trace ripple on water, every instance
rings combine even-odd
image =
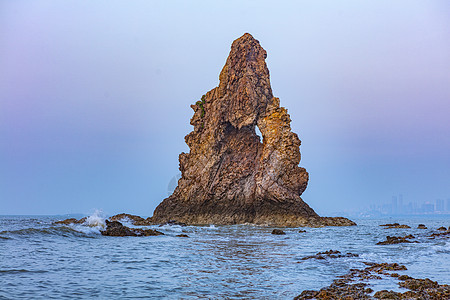
[[[377,220],[362,220],[360,226],[335,228],[303,228],[307,233],[298,233],[299,229],[284,229],[286,236],[271,235],[272,228],[257,226],[176,226],[150,227],[163,231],[167,236],[112,238],[101,236],[95,228],[83,226],[54,226],[51,219],[26,219],[6,221],[0,217],[0,267],[0,282],[5,298],[43,298],[49,294],[56,298],[128,298],[236,298],[291,299],[306,289],[319,289],[330,284],[337,276],[346,274],[350,269],[363,267],[363,261],[404,263],[408,268],[405,274],[420,278],[428,277],[441,283],[450,283],[450,278],[446,267],[450,257],[450,245],[448,240],[427,238],[431,230],[387,230],[378,226],[384,222]],[[374,244],[389,235],[398,235],[412,232],[420,243],[414,244],[380,246]],[[331,249],[359,254],[359,257],[301,261],[302,257]],[[439,228],[437,220],[420,220],[431,228]],[[189,240],[175,237],[180,231],[189,234]],[[374,283],[379,287],[389,285],[389,280]]]

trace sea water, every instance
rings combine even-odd
[[[287,235],[271,235],[273,228],[247,225],[221,226],[149,226],[164,233],[164,236],[134,237],[107,237],[100,234],[105,220],[98,215],[93,215],[82,225],[55,225],[54,221],[63,219],[57,216],[0,216],[0,299],[89,299],[93,298],[108,299],[146,298],[151,299],[240,299],[244,298],[273,299],[292,299],[306,289],[317,290],[330,284],[337,276],[345,274],[352,268],[365,268],[364,262],[395,262],[406,265],[408,271],[398,272],[417,278],[429,278],[443,284],[450,284],[450,239],[441,238],[431,239],[427,237],[439,227],[450,225],[448,216],[404,219],[367,219],[355,220],[359,226],[346,227],[296,228],[283,229]],[[302,260],[303,257],[331,249],[360,255],[353,257]],[[419,243],[388,245],[375,245],[389,235],[402,236],[413,233]],[[374,290],[389,289],[401,291],[394,279],[370,281]],[[384,229],[378,225],[393,222],[410,225],[412,229]],[[427,224],[428,229],[415,229],[419,223]],[[176,237],[181,233],[188,234],[188,238]]]

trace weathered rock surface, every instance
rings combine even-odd
[[[418,229],[427,229],[426,225],[422,224],[419,224],[417,228]]]
[[[291,119],[285,108],[280,106],[279,98],[273,97],[268,70],[265,62],[266,52],[248,32],[233,42],[229,56],[219,76],[220,82],[219,86],[206,93],[195,105],[191,105],[195,113],[190,122],[195,129],[184,138],[190,149],[190,153],[181,153],[179,159],[182,176],[173,194],[164,200],[154,211],[153,222],[162,223],[172,220],[189,224],[237,224],[248,223],[278,226],[345,226],[357,224],[345,218],[321,218],[300,197],[308,184],[308,174],[306,170],[298,166],[301,158],[299,148],[301,142],[296,134],[291,131],[290,125]],[[262,142],[254,130],[257,125],[262,135]]]
[[[101,231],[101,234],[107,236],[151,236],[164,235],[164,233],[155,230],[149,229],[134,228],[130,228],[117,221],[110,221],[106,220],[106,229],[103,231]]]

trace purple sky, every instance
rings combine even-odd
[[[390,201],[391,196],[402,193],[405,201],[433,201],[437,198],[450,198],[450,1],[279,1],[275,7],[272,1],[105,1],[0,1],[0,214],[40,214],[87,213],[99,208],[107,214],[126,212],[149,216],[167,193],[167,185],[178,172],[178,153],[188,150],[183,137],[192,130],[188,122],[193,113],[189,106],[218,84],[218,76],[228,54],[232,41],[246,32],[251,33],[269,53],[267,59],[274,94],[290,112],[293,130],[301,139],[302,164],[310,173],[310,183],[303,199],[322,214]]]

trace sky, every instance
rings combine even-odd
[[[47,1],[2,0],[0,6],[0,214],[50,214],[89,213],[98,209],[109,215],[124,212],[150,217],[154,209],[168,194],[171,179],[178,175],[178,154],[189,150],[183,138],[192,130],[189,120],[193,113],[189,106],[218,84],[218,77],[228,55],[232,41],[246,32],[251,33],[268,53],[267,62],[274,94],[288,110],[292,120],[291,126],[301,139],[302,166],[310,173],[309,185],[302,198],[320,214],[325,215],[389,201],[393,195],[402,194],[405,202],[422,202],[450,198],[450,1],[379,0],[365,1],[146,1]]]

